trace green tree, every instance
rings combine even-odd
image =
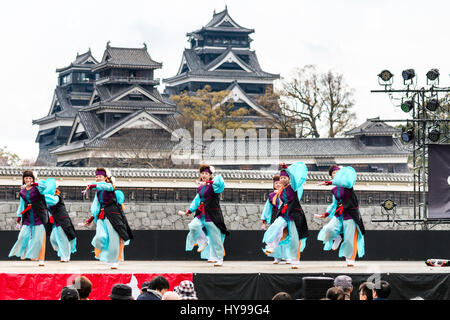
[[[179,126],[186,129],[193,135],[194,121],[201,121],[203,130],[213,129],[217,129],[225,134],[227,129],[247,129],[255,126],[251,121],[245,121],[245,116],[248,115],[248,110],[244,108],[237,108],[227,97],[230,91],[212,91],[210,86],[206,85],[204,88],[196,91],[195,95],[184,92],[178,95],[173,95],[169,98],[177,104],[179,111],[179,115],[177,119]]]

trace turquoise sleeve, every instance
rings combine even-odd
[[[261,216],[261,220],[265,220],[268,224],[269,223],[271,222],[272,214],[272,209],[273,205],[271,204],[269,200],[267,200],[263,209]]]
[[[123,204],[125,199],[125,197],[122,191],[120,190],[115,190],[115,193],[118,204]]]
[[[40,180],[37,182],[38,184],[37,188],[40,194],[45,195],[54,195],[54,194],[56,190],[56,180],[53,178],[47,178],[49,179],[41,180]]]
[[[288,172],[290,180],[290,184],[293,190],[297,193],[299,201],[301,201],[301,199],[303,192],[303,185],[306,181],[308,172],[307,166],[302,162],[296,162],[288,167],[286,170]]]
[[[94,217],[95,223],[97,220],[97,218],[100,211],[100,204],[97,197],[97,195],[96,193],[90,209],[91,213]]]
[[[22,197],[20,197],[20,201],[16,214],[19,218],[21,215],[20,213],[25,209],[25,202]]]
[[[337,171],[332,181],[332,184],[340,187],[349,188],[353,188],[354,185],[356,181],[356,176],[357,178],[356,172],[352,167],[348,166],[344,167]]]
[[[102,182],[98,182],[100,183],[91,183],[96,185],[96,189],[99,191],[114,191],[114,188],[112,184],[110,183]]]
[[[225,183],[222,176],[220,175],[218,175],[213,178],[213,182],[212,186],[215,193],[218,194],[223,192],[225,188]]]
[[[333,217],[335,212],[337,208],[337,201],[335,197],[334,196],[333,194],[333,200],[332,204],[331,204],[328,206],[326,212],[330,215],[327,217],[331,218]]]
[[[47,206],[52,206],[56,205],[59,201],[60,200],[59,197],[53,195],[45,194],[45,198]]]
[[[191,203],[189,210],[193,213],[196,211],[199,206],[201,201],[200,200],[200,195],[199,197],[198,193]]]

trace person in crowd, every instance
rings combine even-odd
[[[89,300],[89,296],[92,290],[92,282],[85,276],[79,276],[72,281],[72,286],[77,289],[77,290],[79,294],[80,300]]]
[[[345,294],[343,290],[341,288],[337,287],[332,287],[327,290],[325,298],[327,300],[345,300]]]
[[[162,299],[163,300],[180,300],[180,298],[178,294],[176,292],[172,291],[167,291],[163,294]]]
[[[359,287],[359,300],[373,300],[373,298],[372,291],[374,286],[373,283],[369,282],[363,282]]]
[[[169,282],[165,277],[161,276],[155,276],[151,281],[147,281],[143,283],[141,289],[141,293],[136,300],[162,300],[163,294],[169,290]]]
[[[182,300],[198,300],[198,299],[194,286],[193,282],[188,280],[182,280],[179,285],[174,288],[174,292],[175,292],[179,295],[179,299]]]
[[[352,278],[346,275],[339,275],[341,276],[337,276],[334,280],[334,286],[343,290],[345,296],[345,300],[350,300],[352,291],[353,291]]]
[[[279,292],[273,296],[272,300],[293,300],[292,296],[289,293],[285,292]]]
[[[77,290],[77,289],[72,286],[64,286],[61,291],[60,300],[66,300],[64,301],[73,300],[80,300],[79,294]]]
[[[133,296],[132,295],[132,288],[129,286],[125,284],[118,284],[114,285],[109,296],[110,300],[134,300]]]
[[[372,291],[373,299],[374,300],[388,300],[388,298],[391,292],[391,287],[389,283],[386,281],[382,280],[378,283],[375,283]]]

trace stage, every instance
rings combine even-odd
[[[122,262],[117,270],[109,270],[105,264],[98,261],[72,261],[68,263],[62,263],[58,261],[46,261],[45,266],[39,267],[36,261],[22,261],[18,260],[0,261],[0,285],[3,289],[0,293],[0,300],[57,300],[62,287],[69,285],[76,276],[84,275],[93,282],[92,300],[108,300],[108,294],[115,283],[128,283],[133,289],[134,296],[139,294],[139,289],[144,281],[148,281],[156,275],[164,275],[169,281],[171,290],[183,280],[193,280],[199,300],[270,300],[277,292],[286,291],[296,299],[304,299],[303,277],[325,277],[334,278],[342,273],[352,277],[355,289],[352,294],[352,299],[358,300],[357,289],[362,282],[387,280],[392,286],[391,300],[408,300],[419,296],[427,300],[443,300],[450,299],[450,267],[427,267],[423,261],[357,261],[355,267],[347,267],[344,260],[324,261],[301,261],[299,269],[291,269],[290,265],[282,263],[275,265],[268,257],[267,261],[225,261],[223,266],[217,268],[205,261],[138,261],[132,260]]]
[[[130,274],[137,273],[147,273],[151,274],[168,273],[219,274],[257,274],[261,273],[274,274],[328,274],[332,273],[347,274],[388,274],[393,273],[410,274],[423,274],[450,273],[450,267],[430,267],[425,265],[424,261],[356,261],[355,267],[347,267],[344,260],[326,261],[301,261],[298,269],[291,269],[290,265],[284,263],[274,264],[270,258],[265,261],[225,261],[222,267],[214,267],[213,264],[203,261],[123,261],[117,270],[109,270],[104,263],[95,260],[87,261],[71,261],[67,263],[62,263],[58,261],[46,261],[44,267],[39,267],[37,261],[22,261],[18,260],[0,261],[0,273],[40,273],[44,274],[63,273],[109,273],[113,274],[122,273]]]
[[[39,267],[37,261],[22,261],[16,257],[8,258],[9,251],[17,238],[17,231],[4,231],[0,232],[0,262],[0,300],[24,299],[29,300],[58,300],[62,287],[69,285],[77,275],[86,275],[93,283],[92,300],[107,300],[112,287],[115,283],[129,283],[134,289],[134,293],[138,294],[142,284],[156,275],[163,275],[168,278],[171,290],[183,280],[187,279],[193,281],[199,298],[203,300],[269,300],[279,291],[287,291],[297,300],[305,297],[303,277],[335,277],[342,274],[351,275],[355,289],[352,294],[353,299],[358,300],[357,290],[361,282],[387,280],[392,286],[391,299],[406,300],[419,296],[425,299],[450,300],[450,267],[430,267],[425,264],[426,259],[448,259],[449,231],[367,231],[366,236],[366,255],[357,259],[355,267],[347,267],[344,259],[339,257],[336,251],[323,251],[323,245],[316,240],[317,230],[311,232],[298,269],[291,269],[290,265],[282,264],[274,265],[271,258],[264,256],[261,242],[263,231],[234,231],[225,241],[225,255],[223,267],[216,267],[200,259],[196,250],[185,252],[186,231],[160,230],[136,230],[131,244],[125,247],[125,260],[116,271],[108,269],[105,264],[94,259],[91,241],[94,235],[94,230],[77,231],[77,249],[69,263],[61,263],[47,240],[46,261],[44,267]],[[324,296],[327,289],[321,288]]]

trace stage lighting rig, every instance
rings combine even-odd
[[[414,107],[414,103],[413,100],[409,100],[402,102],[401,106],[401,110],[406,113],[410,112],[413,108]]]
[[[412,79],[415,77],[415,73],[414,69],[407,69],[402,72],[402,76],[405,84],[406,84],[406,81],[411,81],[412,83]]]
[[[379,84],[387,86],[388,85],[392,85],[393,81],[393,74],[388,70],[382,70],[378,76],[379,78]]]
[[[435,98],[431,99],[430,99],[427,101],[425,106],[428,110],[433,112],[437,110],[440,106],[439,100]]]
[[[441,135],[439,126],[435,126],[429,129],[428,137],[430,141],[435,142],[439,141]]]
[[[414,138],[414,132],[413,128],[409,128],[407,129],[403,129],[403,131],[401,135],[401,138],[403,142],[407,143],[411,142]]]
[[[434,68],[434,69],[429,70],[426,75],[427,79],[427,84],[428,82],[429,81],[438,83],[439,82],[439,78],[440,74],[438,69]]]
[[[381,205],[386,211],[390,211],[394,209],[397,205],[393,200],[389,199],[385,200],[385,201],[381,203]]]

